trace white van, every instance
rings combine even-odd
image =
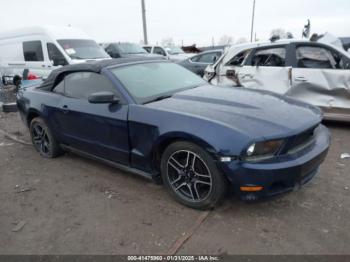
[[[0,33],[0,75],[17,75],[22,76],[24,69],[29,69],[29,71],[40,77],[46,78],[52,70],[64,65],[84,62],[90,60],[110,59],[110,57],[98,44],[78,28],[68,27],[46,26],[44,27],[33,27],[14,30],[6,32]]]

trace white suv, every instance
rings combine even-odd
[[[325,119],[341,121],[350,121],[350,54],[340,48],[330,44],[300,40],[287,39],[274,42],[264,43],[252,43],[233,46],[213,65],[207,67],[203,78],[215,85],[238,86],[249,88],[266,90],[289,96],[302,101],[318,106],[323,110]]]

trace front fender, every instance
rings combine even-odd
[[[202,147],[214,156],[219,155],[238,156],[251,140],[248,136],[232,128],[214,120],[168,111],[155,109],[137,105],[131,105],[129,109],[129,129],[131,152],[131,166],[147,171],[151,171],[153,155],[159,146],[163,146],[170,141],[185,140],[196,144]]]

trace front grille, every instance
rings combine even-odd
[[[314,128],[309,129],[302,133],[297,135],[290,138],[286,144],[285,148],[283,149],[283,153],[292,154],[293,154],[306,148],[311,145],[314,141],[314,132],[316,128],[317,127],[312,127]]]

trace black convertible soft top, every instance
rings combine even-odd
[[[100,73],[103,68],[112,66],[138,62],[157,61],[162,61],[166,60],[162,58],[158,58],[136,57],[131,58],[123,58],[111,59],[96,61],[91,61],[77,64],[69,65],[60,68],[52,71],[48,77],[38,88],[46,91],[50,91],[63,79],[65,75],[76,72],[91,72]]]

